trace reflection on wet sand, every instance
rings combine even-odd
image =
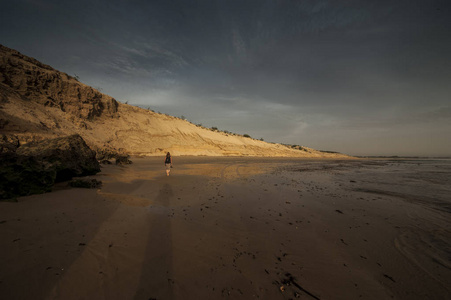
[[[384,299],[388,298],[413,299],[448,299],[451,292],[447,283],[451,281],[449,204],[451,165],[449,161],[331,160],[188,157],[175,157],[171,175],[167,178],[161,158],[135,158],[133,166],[104,166],[102,173],[94,177],[104,182],[100,190],[67,189],[53,193],[22,198],[18,203],[0,203],[0,238],[8,243],[0,251],[0,263],[5,267],[0,270],[0,295],[7,297],[29,298],[31,294],[54,299],[214,299],[228,297],[235,299],[259,298],[264,299],[304,298],[309,299]],[[20,263],[22,257],[30,251],[40,263]],[[33,284],[35,278],[43,278],[39,285]],[[23,285],[30,286],[28,290],[19,289]],[[50,238],[51,244],[44,244]]]

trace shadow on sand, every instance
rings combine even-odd
[[[148,208],[153,211],[149,216],[149,231],[141,275],[134,299],[173,299],[173,287],[174,281],[172,277],[173,271],[172,239],[170,211],[171,200],[174,194],[170,183],[164,183],[158,193],[155,202],[159,206],[152,206]]]

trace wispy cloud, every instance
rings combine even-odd
[[[372,148],[394,152],[409,149],[421,138],[434,148],[446,152],[443,140],[449,139],[451,112],[449,104],[451,69],[451,35],[450,3],[443,1],[334,1],[330,0],[276,1],[232,1],[210,0],[193,2],[184,0],[162,1],[96,1],[19,0],[5,2],[2,6],[0,28],[2,42],[65,72],[79,75],[86,84],[103,87],[103,91],[115,97],[176,115],[184,115],[196,122],[261,137],[266,140],[315,146],[348,152],[357,147],[364,151]],[[371,142],[372,138],[389,141],[384,146]]]

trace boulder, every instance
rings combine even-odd
[[[100,166],[95,156],[95,152],[88,147],[83,139],[78,135],[71,135],[73,136],[64,137],[21,145],[15,152],[6,152],[0,154],[0,163],[2,167],[0,170],[0,199],[7,199],[22,196],[50,191],[54,183],[69,180],[74,177],[93,175],[100,171]]]
[[[1,134],[0,135],[0,153],[14,153],[20,145],[19,139],[15,136],[9,136]]]
[[[18,148],[16,153],[20,156],[33,157],[45,164],[50,164],[56,171],[56,175],[55,182],[65,181],[74,177],[92,175],[100,172],[100,166],[96,158],[96,153],[88,147],[82,137],[77,134],[70,136],[41,141],[24,145]]]
[[[116,165],[132,164],[132,161],[130,160],[128,155],[120,155],[116,157]]]
[[[0,154],[0,163],[2,166],[0,169],[0,200],[14,199],[15,197],[48,192],[50,191],[55,181],[56,175],[56,170],[49,165],[44,164],[40,161],[33,157],[18,156],[17,154],[10,152]]]
[[[123,156],[129,157],[127,153],[121,149],[117,149],[108,145],[104,144],[103,146],[98,147],[94,146],[93,150],[97,151],[96,152],[96,156],[97,160],[101,161],[115,159],[119,157],[125,157]]]

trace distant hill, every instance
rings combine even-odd
[[[344,158],[348,156],[337,153],[329,153],[305,147],[294,147],[266,142],[235,134],[220,132],[198,126],[185,120],[122,103],[80,82],[75,78],[0,44],[0,134],[17,137],[21,143],[75,134],[79,134],[91,148],[97,151],[123,152],[132,155],[159,156],[169,151],[174,155],[239,156],[260,156]]]

